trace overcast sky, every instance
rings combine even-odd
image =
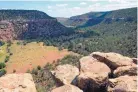
[[[17,0],[19,1],[0,1],[0,9],[22,9],[35,10],[39,10],[44,12],[53,17],[69,17],[82,14],[93,11],[107,11],[119,9],[134,7],[137,7],[137,0],[56,0],[40,1],[36,1],[38,0],[32,1],[21,1]]]

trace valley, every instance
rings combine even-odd
[[[21,77],[21,80],[24,80],[22,76],[26,76],[30,83],[30,79],[33,86],[25,86],[21,82],[22,86],[21,88],[20,82],[17,86],[23,90],[26,90],[26,88],[32,87],[34,92],[64,92],[58,90],[63,90],[65,92],[71,89],[71,92],[77,92],[73,90],[78,90],[78,92],[111,92],[107,90],[116,90],[116,88],[108,82],[113,83],[112,79],[117,81],[120,80],[124,82],[116,85],[122,88],[122,84],[128,86],[127,90],[136,90],[135,83],[137,55],[137,31],[137,15],[136,17],[137,8],[135,7],[133,8],[129,8],[110,11],[100,12],[90,12],[80,15],[73,16],[69,18],[59,17],[52,17],[44,12],[36,10],[0,10],[0,77],[6,76],[8,75],[11,77],[8,77],[11,81],[12,75],[14,80]],[[128,79],[126,84],[120,76],[127,75],[126,79],[128,78],[133,84],[131,89]],[[4,85],[8,85],[0,78],[2,80],[0,86],[3,87],[0,91],[5,90]],[[13,90],[17,88],[11,85],[7,90]],[[25,92],[31,92],[29,91],[22,91]]]

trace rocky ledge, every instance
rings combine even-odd
[[[33,83],[33,79],[31,75],[32,74],[25,73],[23,74],[8,74],[4,76],[0,77],[0,92],[37,92],[35,86],[34,81]]]
[[[82,57],[80,60],[80,66],[78,70],[77,67],[69,65],[68,64],[64,65],[57,66],[57,68],[53,71],[51,71],[53,75],[57,81],[58,82],[60,81],[62,85],[52,90],[52,92],[136,92],[137,90],[137,80],[136,82],[137,72],[136,59],[130,58],[119,54],[117,53],[109,52],[111,53],[95,52],[94,52],[88,56]]]

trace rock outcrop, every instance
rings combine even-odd
[[[31,75],[31,74],[26,73],[24,74],[8,74],[4,76],[0,77],[0,92],[37,92],[35,86],[34,81],[33,83],[33,79]]]
[[[61,65],[57,66],[55,70],[50,72],[52,72],[52,73],[59,82],[61,82],[61,84],[71,84],[71,83],[75,84],[75,80],[77,76],[78,74],[79,76],[79,69],[76,67],[71,65],[65,64],[67,65]]]
[[[138,75],[137,74],[137,66],[136,65],[134,66],[128,66],[118,67],[114,72],[114,77],[117,77],[125,75],[134,76]]]
[[[90,59],[90,56],[87,56],[80,59],[80,75],[78,77],[78,87],[79,87],[85,91],[88,89],[92,91],[96,91],[95,92],[101,88],[104,90],[108,84],[108,76],[111,71],[109,67],[103,63],[101,62],[100,62],[92,57]]]
[[[136,64],[132,58],[126,57],[117,53],[109,52],[111,53],[95,52],[94,52],[88,56],[82,57],[79,63],[80,65],[78,70],[76,67],[69,65],[59,65],[54,72],[52,72],[55,77],[56,78],[62,82],[63,84],[62,86],[53,90],[52,92],[81,92],[72,86],[71,87],[71,83],[74,85],[72,82],[75,78],[75,86],[79,87],[84,92],[136,92],[137,82],[136,83],[137,68]]]
[[[131,58],[123,56],[123,55],[116,53],[112,52],[108,53],[98,52],[94,52],[90,55],[93,57],[97,59],[101,62],[103,62],[107,65],[113,70],[114,70],[119,67],[124,66],[131,66],[133,64],[133,60]]]
[[[137,76],[129,76],[125,75],[127,76],[121,76],[117,78],[113,79],[109,79],[110,86],[109,87],[108,92],[137,92]]]
[[[60,87],[59,87],[52,90],[51,92],[84,92],[77,87],[72,85],[65,85]]]

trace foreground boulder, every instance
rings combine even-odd
[[[106,86],[108,85],[108,74],[111,72],[109,68],[106,64],[103,63],[98,61],[99,60],[92,58],[94,57],[87,56],[80,59],[80,75],[78,77],[78,87],[84,90],[84,92],[96,92],[101,90],[103,90],[101,91],[106,90]]]
[[[119,67],[115,70],[113,74],[114,74],[114,77],[117,77],[125,75],[133,76],[137,75],[137,66],[136,65],[134,66],[127,66]]]
[[[8,74],[2,77],[0,77],[0,92],[37,92],[35,86],[34,81],[33,83],[33,79],[31,75],[31,74],[26,73],[24,74]]]
[[[60,87],[59,87],[52,90],[51,92],[84,92],[77,87],[72,85],[65,85]]]
[[[58,81],[59,82],[61,82],[61,84],[71,84],[71,83],[75,84],[75,79],[78,74],[79,76],[79,69],[76,67],[71,65],[65,64],[67,65],[61,65],[57,66],[55,70],[53,71],[52,72],[52,73],[54,76]]]
[[[110,86],[108,90],[108,92],[137,92],[137,76],[129,76],[125,75],[127,76],[121,76],[117,78],[113,79],[111,79],[109,80]]]
[[[131,66],[133,64],[133,60],[131,58],[123,56],[123,55],[116,53],[112,52],[108,53],[98,52],[94,52],[90,55],[93,57],[97,59],[102,62],[103,62],[107,65],[113,70],[119,67],[124,66]]]

